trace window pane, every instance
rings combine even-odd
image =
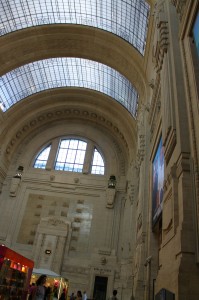
[[[34,168],[40,168],[45,169],[49,155],[51,147],[51,145],[49,145],[49,146],[40,152],[36,159],[34,164]]]
[[[103,159],[101,155],[95,147],[94,153],[92,166],[91,173],[91,174],[95,174],[104,175],[104,163]]]
[[[69,139],[67,140],[62,140],[59,147],[57,158],[55,165],[55,170],[60,170],[78,172],[82,172],[86,150],[87,143],[83,141],[74,139]]]

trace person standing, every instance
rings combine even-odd
[[[80,290],[78,291],[77,292],[76,300],[82,300],[82,294]]]
[[[60,300],[66,300],[66,289],[64,288],[59,299]]]
[[[73,291],[70,297],[70,300],[75,300],[75,296]]]
[[[117,290],[113,290],[113,292],[112,296],[109,297],[109,300],[118,300],[117,296],[116,298],[117,292]]]
[[[82,300],[87,300],[87,295],[85,290],[83,293],[83,295]]]
[[[46,289],[45,285],[47,278],[47,276],[46,275],[42,275],[37,279],[36,284],[36,285],[33,290],[32,288],[31,294],[32,298],[30,299],[35,300],[46,300]]]

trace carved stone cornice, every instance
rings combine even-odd
[[[10,138],[10,140],[6,147],[6,155],[8,156],[12,154],[17,144],[21,142],[23,138],[25,138],[31,131],[36,129],[43,125],[47,124],[49,122],[55,121],[63,119],[74,119],[74,118],[90,120],[96,123],[97,122],[115,133],[113,135],[117,135],[120,139],[122,143],[124,143],[126,149],[129,152],[128,144],[123,134],[120,130],[117,125],[114,124],[103,116],[92,111],[86,111],[83,109],[70,108],[62,110],[52,110],[41,114],[36,117],[29,120],[20,127],[16,131]]]
[[[186,3],[189,1],[185,0],[171,0],[171,2],[176,8],[176,10],[179,15],[180,20],[182,19],[185,9]]]
[[[154,37],[153,44],[153,61],[155,65],[156,72],[158,73],[161,71],[165,54],[167,52],[169,43],[169,36],[168,23],[163,2],[161,3],[156,3],[154,11],[155,27]]]
[[[131,204],[131,206],[134,202],[137,190],[137,185],[136,183],[132,183],[128,182],[127,185],[127,199],[129,199]]]
[[[67,231],[70,223],[69,221],[64,219],[65,218],[49,217],[45,217],[41,219],[40,224],[41,225],[43,225],[55,227],[63,227],[67,229]]]
[[[164,140],[163,145],[165,148],[165,160],[168,165],[168,163],[171,157],[177,142],[176,130],[171,128],[172,127],[170,127],[165,138],[165,142]]]
[[[170,172],[167,176],[164,181],[164,193],[170,193],[170,189],[172,188],[172,181],[176,179],[177,178],[176,174],[177,168],[176,164],[175,164],[171,167]],[[165,197],[166,199],[166,196]]]
[[[168,22],[166,21],[161,21],[157,24],[158,38],[156,44],[154,48],[153,56],[157,73],[158,73],[161,71],[165,54],[167,52],[169,43],[168,38],[168,32],[169,34],[168,27]]]
[[[152,87],[150,82],[149,84],[153,89],[153,93],[152,97],[150,110],[149,115],[149,124],[153,125],[152,124],[155,117],[156,107],[157,100],[159,96],[160,92],[160,74],[157,74],[155,81],[153,81],[153,85]]]
[[[189,174],[191,170],[190,159],[190,154],[188,153],[184,153],[182,152],[179,157],[177,163],[177,170],[176,175],[177,173],[177,178],[179,178],[182,174],[188,172]]]

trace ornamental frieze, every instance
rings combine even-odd
[[[186,3],[187,5],[188,0],[171,0],[171,2],[176,8],[176,10],[180,18],[180,20],[182,19],[185,9]]]

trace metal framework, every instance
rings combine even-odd
[[[136,118],[138,95],[136,90],[128,79],[114,69],[108,66],[98,62],[80,58],[74,58],[68,57],[66,58],[54,58],[37,61],[27,64],[11,71],[0,77],[0,100],[1,108],[4,112],[19,101],[35,93],[49,89],[67,87],[76,87],[96,90],[113,98],[121,104]]]
[[[80,24],[99,28],[110,32],[122,38],[131,44],[143,55],[145,48],[147,33],[148,22],[150,7],[146,0],[141,0],[33,0],[4,0],[0,2],[0,35],[4,35],[14,31],[29,27],[50,24]]]

